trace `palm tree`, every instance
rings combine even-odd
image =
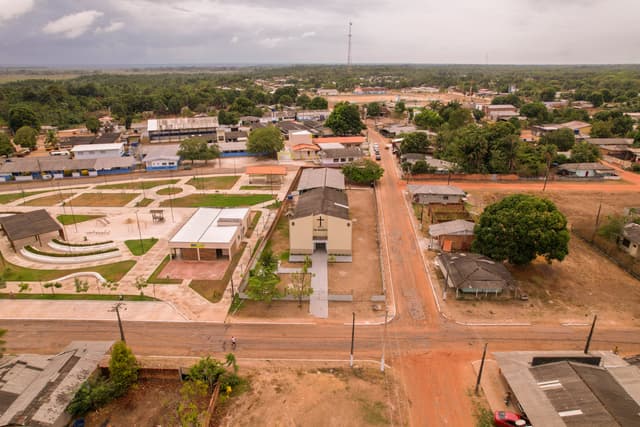
[[[237,373],[238,369],[237,361],[235,356],[233,353],[230,353],[226,354],[225,359],[226,361],[225,366],[232,366],[235,373]]]

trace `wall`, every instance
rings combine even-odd
[[[352,225],[350,220],[346,220],[339,218],[328,216],[328,229],[327,250],[329,255],[352,255]]]
[[[435,195],[421,194],[417,194],[415,197],[417,198],[417,202],[421,204],[429,204],[433,203],[444,204],[457,204],[461,203],[462,196],[455,196]]]
[[[433,180],[441,181],[451,179],[449,180],[462,181],[516,181],[520,179],[518,175],[512,174],[450,174],[452,175],[444,174],[419,174],[419,175],[410,175],[410,181]],[[402,177],[405,179],[408,177],[404,176]],[[409,182],[410,185],[412,182]]]
[[[313,254],[313,215],[305,218],[298,218],[289,220],[290,254]]]

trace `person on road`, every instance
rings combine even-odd
[[[237,337],[233,336],[231,338],[231,346],[234,351],[236,348],[237,340],[236,342],[236,338]]]

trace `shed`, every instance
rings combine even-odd
[[[25,213],[20,213],[5,217],[0,217],[0,226],[9,240],[14,251],[27,245],[31,245],[35,243],[42,247],[44,243],[54,238],[59,237],[64,240],[65,238],[63,227],[55,220],[50,216],[46,210],[42,209]]]
[[[431,237],[436,239],[443,250],[448,252],[455,251],[465,251],[470,249],[474,238],[474,231],[475,223],[463,220],[455,220],[429,225],[429,233]]]
[[[640,224],[633,223],[629,223],[624,226],[621,238],[619,238],[618,242],[621,248],[634,258],[638,258],[640,254]]]
[[[271,165],[273,166],[251,166],[246,168],[246,174],[249,175],[249,180],[250,184],[255,182],[278,183],[282,183],[287,173],[285,166]]]

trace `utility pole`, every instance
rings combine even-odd
[[[351,342],[350,363],[350,367],[353,367],[354,361],[354,345],[355,325],[355,312],[352,312],[352,327]]]
[[[487,347],[488,343],[485,343],[483,353],[479,370],[475,387],[475,392],[476,396],[478,394],[481,378],[485,361]]]
[[[121,341],[126,342],[125,339],[121,318],[119,312],[119,310],[122,306],[123,310],[126,310],[126,307],[124,307],[124,303],[118,302],[120,303],[116,303],[110,311],[115,311],[117,318]]]
[[[598,209],[596,217],[594,229],[593,233],[591,237],[591,242],[593,243],[596,234],[598,229],[599,221],[600,216],[601,212],[602,203],[600,203]]]
[[[589,335],[588,335],[584,350],[584,354],[588,354],[590,345],[596,322],[597,318],[597,315],[595,315],[590,329]]]
[[[385,311],[385,319],[384,324],[383,339],[382,354],[380,368],[381,372],[384,372],[385,368],[385,357],[386,343],[387,331],[388,311],[388,307]]]
[[[144,247],[141,232],[139,218],[137,210],[135,213],[138,231],[139,233],[139,238],[140,248],[141,254],[144,253]]]
[[[347,66],[349,72],[350,70],[351,72],[351,66],[352,62],[351,55],[352,30],[352,22],[349,22],[348,42]]]

